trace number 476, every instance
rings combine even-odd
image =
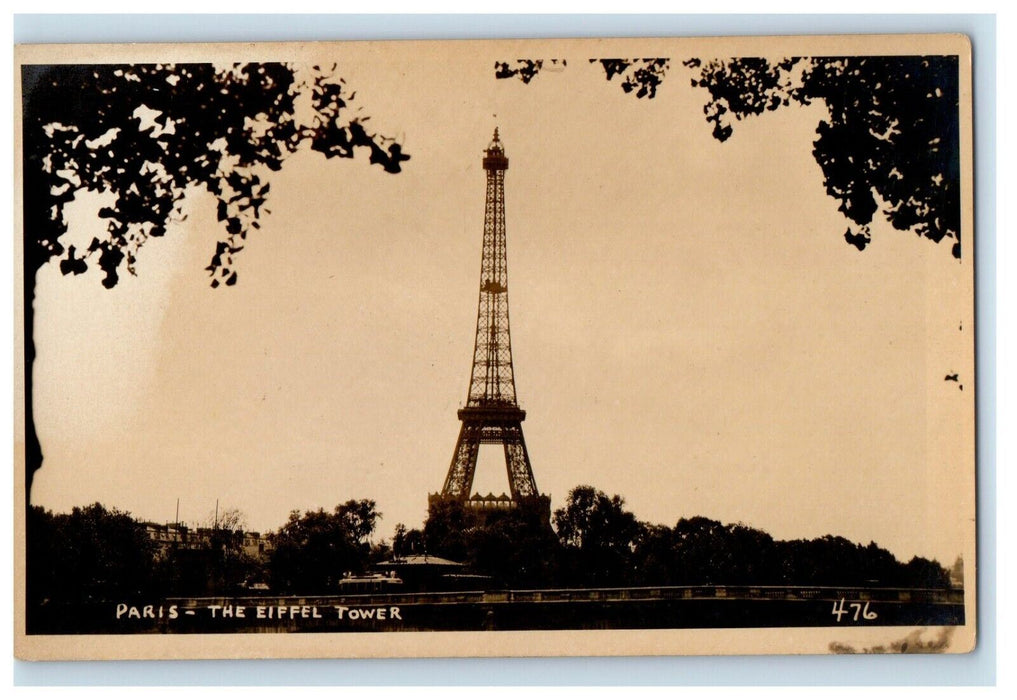
[[[864,620],[872,620],[877,618],[877,613],[869,610],[869,602],[861,603],[851,603],[845,608],[845,600],[843,597],[839,602],[835,602],[831,614],[836,616],[837,622],[841,622],[842,616],[851,613],[848,608],[854,609],[852,620],[858,621],[860,614]]]

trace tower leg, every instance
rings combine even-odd
[[[444,495],[466,500],[469,496],[473,485],[480,443],[480,427],[464,422],[461,426],[449,471],[442,491]]]
[[[523,436],[521,426],[517,425],[505,428],[502,437],[504,448],[507,473],[512,496],[514,500],[519,500],[519,498],[537,495],[537,490]]]

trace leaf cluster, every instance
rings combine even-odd
[[[139,249],[152,238],[164,236],[172,222],[184,219],[183,199],[191,188],[210,193],[215,199],[217,217],[223,228],[208,268],[212,286],[236,284],[233,256],[242,250],[249,231],[258,229],[270,189],[269,177],[304,143],[327,157],[352,158],[358,148],[367,150],[370,161],[395,174],[407,157],[395,141],[368,131],[365,117],[350,108],[352,97],[341,78],[318,67],[303,71],[284,63],[247,63],[223,67],[211,64],[57,65],[23,66],[24,120],[24,201],[27,263],[32,270],[57,257],[63,274],[82,274],[93,263],[104,271],[103,286],[115,287],[123,267],[133,275]],[[113,202],[98,212],[106,222],[105,236],[95,236],[84,251],[64,245],[59,238],[67,231],[66,208],[81,191],[109,194]],[[312,114],[309,122],[298,118],[298,101],[307,94]]]
[[[844,238],[862,251],[871,240],[870,225],[879,210],[893,227],[938,242],[953,239],[952,254],[960,259],[959,69],[957,56],[860,56],[856,57],[790,57],[774,63],[760,57],[705,61],[690,59],[684,64],[693,70],[692,86],[706,89],[711,97],[703,109],[708,122],[714,123],[713,135],[722,142],[732,137],[734,121],[797,104],[806,105],[821,101],[828,113],[817,125],[813,154],[822,171],[827,193],[840,202],[839,209],[852,223]]]

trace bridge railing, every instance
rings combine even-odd
[[[361,606],[400,605],[448,605],[516,603],[665,601],[714,599],[807,601],[811,600],[896,602],[903,603],[964,604],[963,589],[925,589],[801,586],[718,586],[663,586],[641,587],[484,590],[447,592],[408,592],[349,594],[339,594],[323,596],[274,596],[270,595],[229,598],[230,603],[257,605],[338,605]],[[193,608],[224,602],[222,598],[189,598],[171,600]]]

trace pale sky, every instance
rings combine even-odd
[[[172,521],[178,497],[183,522],[202,520],[219,504],[243,510],[252,529],[275,529],[292,509],[330,508],[351,498],[374,498],[383,516],[378,535],[389,538],[396,522],[419,528],[426,515],[427,494],[442,488],[459,427],[455,410],[465,402],[473,349],[484,205],[483,150],[497,124],[511,164],[506,179],[510,309],[518,398],[528,415],[523,427],[538,487],[560,508],[569,489],[581,483],[622,495],[639,519],[671,525],[695,514],[761,528],[780,539],[832,534],[885,546],[901,559],[923,554],[949,564],[968,547],[972,471],[972,326],[970,258],[958,263],[948,249],[876,222],[869,248],[860,253],[841,237],[848,223],[825,192],[811,146],[824,107],[792,108],[737,123],[731,140],[716,142],[701,112],[707,92],[691,88],[678,56],[654,100],[637,100],[577,53],[562,73],[542,73],[530,84],[493,78],[493,62],[516,57],[449,48],[434,52],[357,50],[333,57],[375,130],[398,137],[412,158],[395,177],[361,159],[329,161],[311,151],[296,153],[273,178],[268,215],[236,260],[240,278],[236,287],[211,290],[205,273],[219,227],[211,197],[196,195],[187,204],[188,219],[140,251],[136,277],[123,276],[115,290],[102,289],[98,273],[64,278],[53,264],[40,273],[37,295],[36,422],[46,461],[33,486],[33,502],[60,511],[99,500],[154,522]],[[508,489],[499,447],[482,450],[475,489],[500,493]],[[100,197],[77,201],[68,241],[91,238]],[[964,390],[943,377],[960,371]]]

